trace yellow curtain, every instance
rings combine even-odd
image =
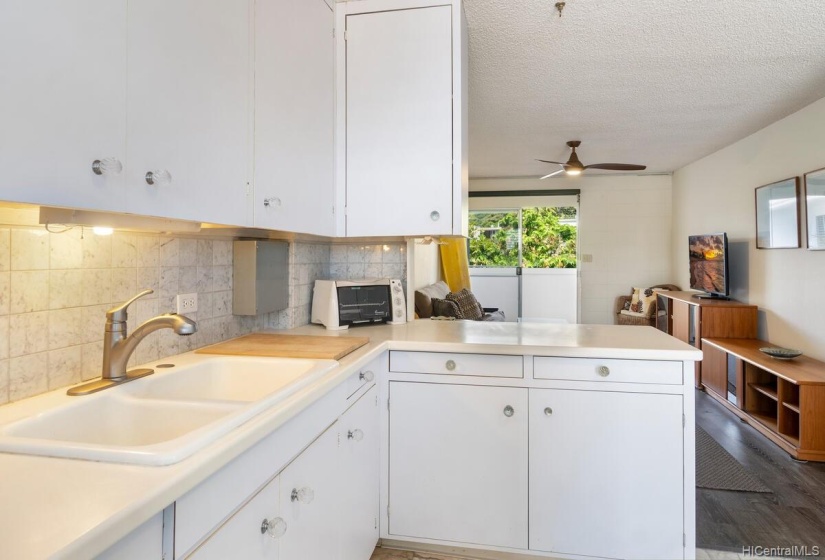
[[[464,288],[470,289],[470,280],[467,247],[467,238],[442,238],[440,248],[443,278],[453,292],[457,292]]]

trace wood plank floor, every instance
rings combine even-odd
[[[773,494],[751,493],[705,489],[697,489],[697,547],[741,553],[743,546],[762,546],[766,547],[797,546],[819,547],[821,557],[825,557],[825,463],[802,463],[793,460],[790,456],[705,394],[697,391],[696,422],[753,474],[757,476],[772,490]]]

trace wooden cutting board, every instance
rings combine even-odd
[[[369,337],[347,337],[296,335],[266,334],[255,333],[247,335],[231,340],[196,350],[196,353],[207,354],[303,358],[320,359],[340,359],[360,347],[366,345],[369,341]]]

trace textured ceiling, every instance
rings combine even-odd
[[[765,0],[568,0],[561,19],[554,10],[554,0],[464,0],[470,35],[470,177],[539,176],[555,170],[552,166],[535,162],[535,158],[565,161],[570,153],[564,142],[571,139],[582,139],[579,155],[584,164],[606,162],[647,164],[649,172],[670,172],[730,144],[799,109],[825,95],[825,0],[792,0],[784,3]]]

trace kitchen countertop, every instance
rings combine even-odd
[[[370,336],[370,343],[339,360],[339,366],[318,381],[179,463],[163,467],[141,466],[0,453],[0,479],[4,488],[0,505],[0,556],[18,560],[48,558],[87,558],[99,554],[341,383],[359,367],[386,350],[406,350],[590,357],[701,361],[700,351],[650,327],[529,323],[504,323],[419,320],[405,325],[362,327],[341,331],[328,331],[318,326],[310,325],[286,331],[290,334],[308,334],[326,336]],[[0,407],[0,424],[80,397],[67,397],[63,389]],[[179,361],[206,360],[211,356],[187,354],[148,364]]]

